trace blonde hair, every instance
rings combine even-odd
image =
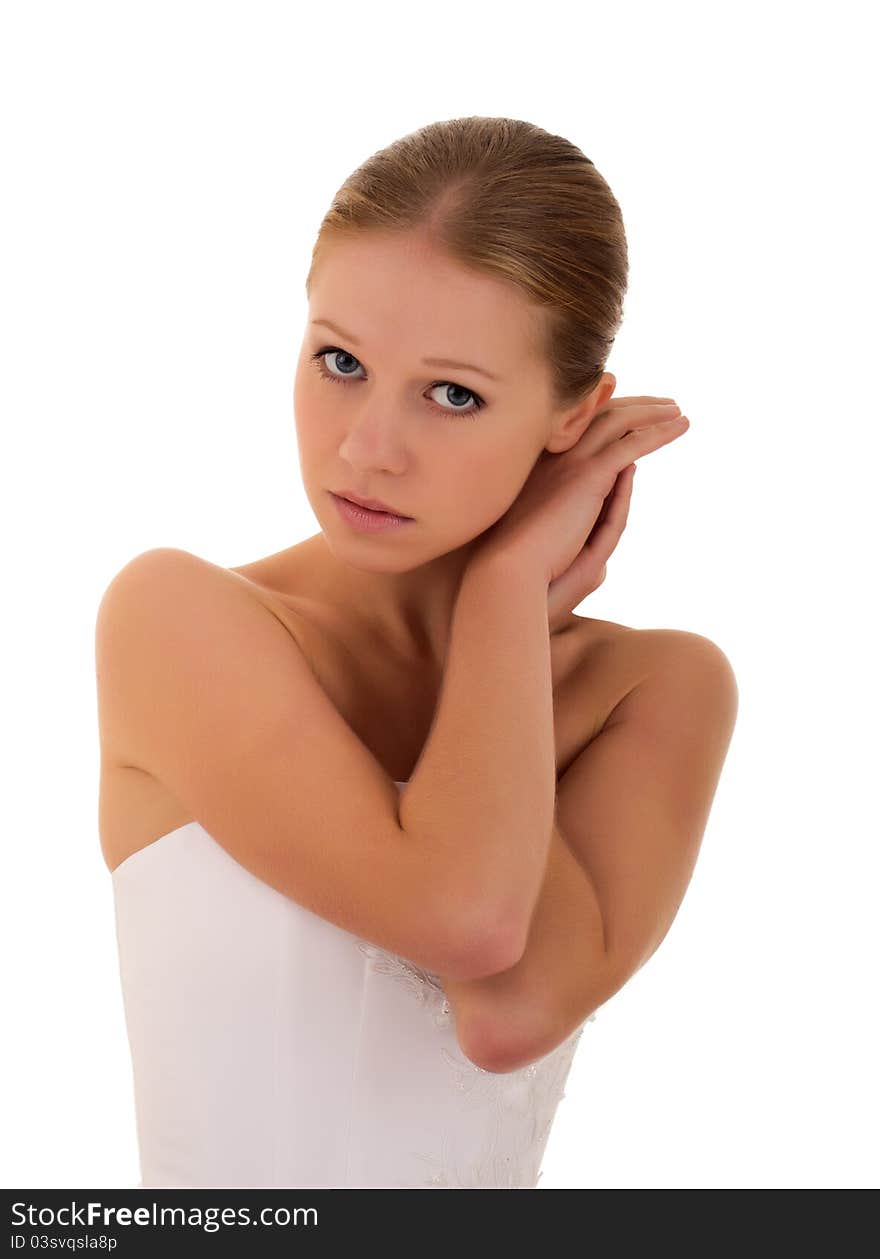
[[[428,124],[369,156],[341,185],[319,227],[306,284],[307,295],[322,254],[334,239],[370,232],[421,233],[462,265],[516,284],[543,314],[540,348],[551,369],[555,405],[565,407],[579,401],[599,383],[622,318],[628,274],[627,244],[620,206],[593,162],[574,144],[531,123],[503,117],[470,116]]]

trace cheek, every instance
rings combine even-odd
[[[467,483],[470,489],[481,489],[486,493],[495,494],[503,492],[507,471],[504,462],[494,455],[478,459],[469,459],[464,469],[460,469],[459,473]]]
[[[487,527],[505,511],[518,493],[528,472],[528,467],[505,446],[500,451],[494,443],[491,448],[476,452],[471,446],[465,458],[457,457],[443,464],[443,482],[449,495],[462,522],[477,529]],[[440,488],[439,470],[436,466],[430,479]]]
[[[457,470],[471,488],[483,487],[484,491],[498,499],[510,499],[518,493],[534,464],[534,458],[530,449],[518,449],[509,439],[500,443],[495,439],[486,448],[478,451],[471,449],[467,461],[460,461]]]
[[[310,408],[308,392],[302,379],[302,369],[300,369],[294,379],[293,396],[293,404],[294,420],[297,432],[301,433],[305,426],[305,420]]]
[[[301,373],[295,378],[293,396],[294,422],[301,450],[325,448],[328,442],[333,440],[333,424],[334,410],[332,404],[325,394],[316,389],[312,381]]]
[[[317,410],[325,408],[327,403],[333,400],[327,396],[333,390],[327,390],[314,365],[308,358],[303,358],[298,364],[294,379],[294,405],[304,407],[304,414],[313,413]]]

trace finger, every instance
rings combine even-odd
[[[591,533],[589,544],[595,555],[596,563],[608,559],[615,548],[626,526],[631,499],[636,465],[631,464],[620,473],[611,496],[606,500],[607,512]]]
[[[595,543],[603,537],[603,528],[609,520],[614,521],[622,494],[628,496],[631,491],[627,489],[627,482],[631,481],[632,473],[625,468],[617,477],[611,490],[604,500],[589,534],[585,545],[595,552]],[[629,465],[634,470],[635,465]]]
[[[574,608],[605,581],[607,560],[618,542],[626,523],[635,469],[633,464],[620,474],[613,490],[602,505],[607,514],[603,523],[595,525],[582,550],[567,570],[552,582],[549,588],[549,606],[554,617]]]
[[[673,441],[687,431],[690,422],[686,416],[678,415],[670,419],[659,421],[638,429],[628,431],[616,441],[612,442],[595,456],[594,462],[596,473],[606,484],[608,478],[615,476],[631,462]]]
[[[603,445],[612,442],[626,432],[650,427],[668,417],[675,417],[681,414],[681,409],[676,402],[658,402],[651,401],[626,406],[610,407],[595,416],[583,435],[579,444],[583,446],[585,454],[590,454]]]
[[[639,396],[612,397],[608,404],[618,406],[639,405],[666,404],[675,402],[675,399],[670,397],[659,397],[648,395],[637,395]]]

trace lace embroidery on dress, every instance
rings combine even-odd
[[[485,1071],[462,1056],[458,1059],[443,1051],[458,1088],[486,1110],[487,1126],[486,1137],[477,1158],[467,1166],[460,1166],[450,1145],[448,1133],[442,1133],[440,1153],[433,1156],[418,1153],[417,1157],[435,1169],[424,1187],[469,1189],[486,1188],[535,1188],[540,1178],[539,1163],[560,1102],[565,1097],[564,1084],[584,1028],[582,1024],[549,1055],[514,1072],[499,1074]]]
[[[494,1073],[475,1065],[462,1052],[452,1053],[446,1045],[439,1047],[454,1084],[469,1102],[486,1110],[487,1135],[476,1161],[464,1168],[458,1163],[451,1145],[451,1133],[447,1130],[440,1135],[440,1150],[434,1155],[414,1151],[414,1156],[433,1170],[422,1185],[431,1188],[535,1188],[542,1174],[537,1167],[560,1102],[565,1098],[564,1085],[586,1023],[596,1020],[595,1012],[549,1055],[514,1072]],[[405,986],[438,1027],[447,1027],[452,1021],[451,1010],[438,976],[365,940],[357,940],[359,949],[372,961],[376,970]]]
[[[407,987],[418,1002],[428,1009],[437,1027],[447,1026],[452,1020],[451,1008],[438,977],[414,964],[367,941],[358,939],[357,946],[372,962],[376,970],[393,978]]]

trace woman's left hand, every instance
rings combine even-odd
[[[627,522],[636,464],[629,464],[618,476],[610,493],[606,498],[585,545],[567,570],[551,582],[548,588],[549,629],[551,633],[561,629],[568,623],[571,612],[605,580],[608,560],[620,539]],[[663,407],[675,399],[638,396],[614,398],[594,417],[616,408],[632,407],[640,427],[656,423],[665,418]],[[589,429],[581,440],[589,440]]]

